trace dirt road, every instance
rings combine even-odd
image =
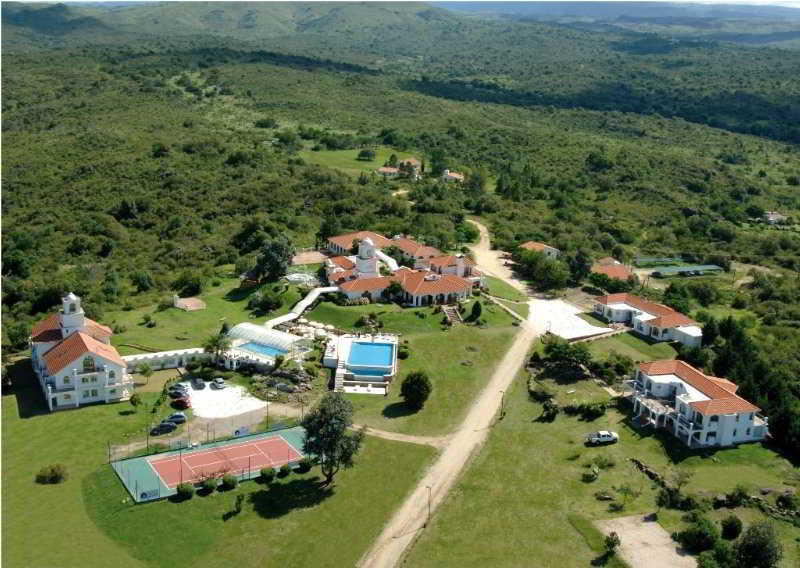
[[[385,568],[397,565],[408,548],[427,523],[428,517],[443,501],[458,479],[470,459],[485,441],[503,400],[503,395],[524,363],[529,348],[536,337],[544,331],[535,324],[532,313],[520,326],[520,330],[486,386],[472,405],[465,419],[451,436],[440,456],[395,513],[377,539],[359,562],[359,566],[366,568]],[[481,232],[481,242],[474,249],[478,267],[486,273],[502,278],[524,292],[525,286],[515,279],[499,260],[499,254],[490,250],[488,232],[484,226],[475,223]]]
[[[472,220],[468,220],[479,229],[480,235],[480,239],[478,244],[470,247],[474,255],[474,257],[479,269],[486,274],[492,276],[502,279],[512,286],[524,293],[528,294],[529,292],[525,283],[516,278],[511,269],[504,265],[504,261],[501,257],[503,252],[491,249],[491,243],[489,233],[487,228],[479,222]]]

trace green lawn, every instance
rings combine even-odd
[[[490,276],[484,276],[488,288],[488,292],[490,295],[505,299],[524,302],[528,300],[528,296],[518,290],[504,281],[498,278]]]
[[[522,318],[527,319],[529,312],[529,305],[526,303],[519,303],[507,301],[499,300],[495,300],[500,304],[508,308],[522,317]]]
[[[354,468],[340,473],[329,495],[316,489],[309,480],[318,474],[316,467],[310,474],[292,476],[270,488],[248,481],[232,492],[199,497],[180,504],[164,501],[140,505],[124,503],[127,495],[106,462],[106,440],[141,431],[151,414],[141,411],[128,415],[128,404],[99,405],[51,414],[44,413],[42,397],[32,384],[22,385],[17,392],[2,397],[2,459],[13,467],[4,468],[2,514],[4,519],[2,561],[7,566],[105,567],[112,563],[116,568],[238,566],[353,566],[435,454],[432,448],[368,438]],[[68,469],[69,479],[60,485],[46,486],[34,484],[34,475],[42,466],[61,462]],[[236,494],[246,494],[243,513],[225,522],[222,515],[231,509]],[[32,544],[31,535],[47,538],[47,545]],[[151,401],[155,394],[144,393],[145,400]]]
[[[432,308],[405,309],[395,305],[339,306],[329,303],[322,303],[306,316],[313,320],[332,324],[348,330],[363,313],[375,312],[384,323],[384,330],[401,334],[401,341],[407,341],[411,349],[411,356],[405,360],[398,359],[398,376],[387,397],[367,395],[348,395],[356,408],[356,421],[381,429],[411,434],[429,435],[449,433],[462,418],[471,400],[487,382],[500,358],[504,355],[517,329],[512,324],[513,318],[499,307],[484,303],[481,318],[487,320],[487,326],[483,328],[465,324],[443,331],[440,324],[441,314],[434,314]],[[433,391],[423,410],[411,414],[399,398],[400,383],[407,373],[416,370],[425,370],[433,382]],[[466,316],[471,312],[472,299],[466,306]],[[416,313],[427,315],[421,319]]]
[[[580,313],[576,315],[580,318],[594,326],[599,327],[608,327],[607,322],[589,313]]]
[[[589,349],[593,356],[605,359],[613,351],[630,357],[635,361],[647,361],[667,359],[674,359],[677,354],[676,350],[666,342],[656,343],[651,343],[629,332],[604,339],[588,342]]]
[[[315,151],[308,149],[303,150],[297,153],[305,162],[337,169],[353,176],[357,176],[362,172],[372,172],[383,165],[393,153],[400,160],[414,157],[422,162],[423,157],[419,154],[403,152],[384,146],[378,146],[376,150],[376,158],[372,161],[363,161],[356,159],[361,149],[343,150],[325,150]]]
[[[493,427],[487,442],[410,553],[407,565],[416,567],[435,566],[518,566],[522,557],[529,566],[585,567],[599,555],[594,537],[583,530],[586,521],[655,511],[655,491],[651,483],[628,463],[628,457],[637,457],[663,474],[678,465],[694,472],[686,491],[711,495],[728,491],[741,482],[751,483],[753,487],[780,488],[797,482],[798,468],[765,447],[753,444],[716,451],[706,457],[686,450],[667,436],[638,433],[627,426],[626,416],[613,409],[591,423],[561,414],[552,422],[536,421],[543,411],[541,405],[530,400],[525,389],[525,376],[521,372],[507,398],[507,416]],[[622,512],[609,512],[608,503],[595,499],[596,491],[611,491],[625,483],[642,492],[638,497],[629,501]],[[621,440],[617,445],[589,449],[581,443],[585,434],[598,429],[610,429],[619,432]],[[595,456],[605,456],[614,460],[615,466],[600,472],[597,481],[586,483],[580,479]],[[794,546],[789,539],[794,529],[783,523],[784,546]],[[558,389],[569,390],[576,386],[562,384]],[[785,568],[793,566],[791,558],[781,565]],[[597,386],[597,397],[604,397],[603,391]]]
[[[212,334],[218,332],[224,320],[231,326],[244,321],[256,321],[260,323],[269,318],[284,314],[302,297],[297,286],[288,286],[284,283],[274,284],[266,284],[265,287],[279,286],[285,290],[281,295],[284,301],[282,307],[267,315],[256,318],[246,308],[248,299],[257,289],[238,289],[239,279],[221,279],[221,286],[210,287],[199,296],[206,304],[206,309],[189,312],[173,308],[157,312],[157,304],[126,311],[111,311],[104,314],[101,323],[112,326],[123,326],[125,331],[113,334],[112,341],[122,355],[140,353],[138,349],[124,346],[124,344],[136,344],[160,350],[177,349],[198,347]],[[144,325],[143,318],[148,313],[156,323],[155,327],[149,328]]]

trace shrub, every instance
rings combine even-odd
[[[722,531],[722,538],[729,540],[733,540],[738,537],[742,530],[742,521],[737,516],[732,514],[721,521]]]
[[[606,456],[598,455],[592,461],[599,469],[604,470],[608,469],[615,466],[615,461],[611,458]]]
[[[599,475],[599,469],[593,465],[589,471],[582,474],[582,481],[589,483],[596,481]]]
[[[792,510],[792,511],[800,509],[800,498],[792,493],[783,493],[777,497],[776,502],[777,506],[784,509]]]
[[[619,546],[621,542],[619,537],[616,532],[612,532],[608,535],[607,535],[604,541],[604,547],[607,553],[607,554],[611,555],[615,554],[616,550]]]
[[[65,466],[61,464],[53,464],[44,467],[38,472],[35,479],[37,483],[44,484],[57,484],[67,480],[67,472]]]
[[[733,491],[727,495],[727,501],[729,507],[736,507],[741,506],[748,497],[748,493],[746,487],[740,484],[735,487]]]
[[[780,542],[773,526],[768,520],[752,525],[746,530],[734,548],[736,566],[743,568],[772,568],[778,565],[782,557],[783,553]]]
[[[287,464],[283,464],[280,468],[277,475],[278,477],[283,478],[287,477],[291,472],[291,467]]]
[[[410,354],[410,351],[407,345],[401,345],[398,350],[397,357],[402,360],[404,360],[408,358]]]
[[[274,480],[276,473],[274,469],[270,467],[260,469],[260,475],[262,480],[266,483],[270,483]]]
[[[212,477],[207,479],[202,482],[202,488],[206,491],[210,493],[216,490],[219,482],[217,478]]]
[[[177,497],[181,500],[186,500],[191,499],[194,494],[195,490],[193,485],[189,483],[181,483],[176,487],[177,493]]]
[[[678,541],[690,552],[696,554],[713,548],[719,539],[719,532],[716,526],[708,519],[699,515],[695,515],[695,519],[685,530],[678,532]]]
[[[238,479],[234,475],[230,474],[225,474],[222,478],[222,485],[223,489],[227,490],[234,489],[238,484]]]
[[[298,463],[296,470],[299,473],[306,473],[311,470],[312,464],[311,459],[306,458],[302,458]]]

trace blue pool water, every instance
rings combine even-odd
[[[351,371],[354,375],[365,376],[379,376],[381,377],[388,373],[386,370],[368,369],[350,369],[350,373]]]
[[[253,342],[248,342],[237,347],[237,348],[253,352],[259,354],[271,357],[275,357],[278,355],[285,355],[288,351]]]
[[[387,343],[371,343],[353,342],[348,360],[348,365],[371,366],[375,366],[390,367],[393,362],[393,355],[394,345]]]

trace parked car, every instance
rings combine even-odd
[[[218,389],[222,389],[226,388],[226,384],[223,378],[221,377],[215,377],[211,383],[211,387]]]
[[[180,398],[175,398],[172,402],[172,406],[175,408],[182,409],[191,408],[191,403],[189,397],[182,397]]]
[[[168,392],[167,393],[169,397],[174,399],[178,398],[187,397],[189,393],[189,391],[187,390],[175,389],[173,390],[168,390]]]
[[[166,422],[171,422],[176,424],[180,424],[185,423],[187,419],[185,413],[181,412],[177,412],[172,414],[163,421]]]
[[[204,389],[206,385],[205,381],[198,377],[194,377],[191,382],[192,386],[195,390],[202,390]]]
[[[168,421],[163,421],[151,429],[150,435],[155,436],[174,431],[178,427],[175,423]]]
[[[169,386],[167,390],[170,392],[187,392],[190,390],[188,386],[187,385],[182,383],[177,383],[179,384],[174,384]]]
[[[606,431],[598,431],[588,435],[586,441],[589,445],[611,444],[615,443],[619,440],[619,436],[616,432]]]

